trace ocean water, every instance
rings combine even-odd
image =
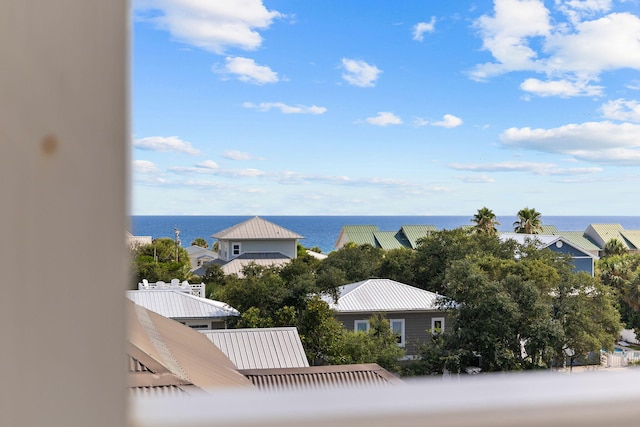
[[[433,225],[440,229],[451,229],[466,225],[472,225],[471,217],[467,216],[260,216],[265,219],[301,235],[306,237],[300,241],[304,247],[319,247],[324,254],[332,251],[343,225],[377,225],[381,231],[398,231],[402,225]],[[174,229],[177,228],[180,232],[181,246],[186,247],[197,237],[203,237],[211,246],[215,240],[210,236],[216,233],[250,218],[252,216],[131,216],[131,231],[134,235],[175,238]],[[543,225],[553,225],[563,231],[583,231],[591,224],[613,223],[620,224],[627,230],[640,230],[640,216],[542,216]],[[501,225],[497,228],[501,231],[512,231],[516,216],[502,216],[497,218]]]

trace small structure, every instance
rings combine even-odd
[[[234,364],[239,369],[264,369],[287,368],[301,368],[309,366],[306,355],[296,328],[291,327],[273,328],[224,329],[200,331],[224,353]]]
[[[152,236],[135,236],[130,232],[126,230],[126,238],[129,249],[135,249],[138,247],[143,246],[148,244],[152,244]]]
[[[219,258],[217,252],[212,251],[208,249],[196,245],[192,245],[185,248],[186,252],[188,253],[191,264],[191,271],[194,271],[200,267]]]
[[[188,292],[159,288],[146,290],[129,290],[126,294],[127,298],[151,311],[175,320],[194,329],[225,329],[227,318],[239,316],[239,311],[224,303],[192,295]]]
[[[369,279],[363,281],[343,286],[338,288],[338,298],[336,302],[329,296],[322,297],[335,312],[335,316],[343,325],[344,329],[367,332],[369,328],[369,318],[375,313],[383,313],[389,322],[392,331],[398,335],[398,345],[404,347],[408,356],[412,356],[416,354],[419,345],[430,340],[434,330],[445,331],[446,323],[446,313],[438,307],[438,294],[388,279]]]

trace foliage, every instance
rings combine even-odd
[[[471,221],[477,224],[474,226],[476,233],[482,233],[492,235],[497,235],[497,230],[496,226],[501,224],[497,220],[494,212],[486,207],[483,207],[475,214]]]
[[[169,282],[176,277],[181,281],[190,279],[190,275],[189,271],[191,266],[188,254],[184,248],[177,246],[174,240],[169,238],[159,238],[153,240],[151,244],[143,245],[137,247],[131,251],[131,264],[132,278],[131,289],[137,289],[137,284],[146,279],[150,282],[164,281]]]
[[[198,246],[206,249],[208,248],[208,244],[206,240],[204,238],[198,237],[191,242],[192,247],[193,246]]]
[[[518,220],[513,223],[515,233],[534,234],[538,234],[541,230],[542,225],[541,220],[541,214],[533,208],[526,207],[517,212]]]
[[[386,278],[410,285],[413,285],[415,281],[415,275],[414,270],[416,251],[406,248],[398,248],[389,250],[384,253],[381,261],[380,261],[376,277]]]
[[[334,268],[343,272],[346,282],[337,284],[336,286],[368,279],[374,277],[377,271],[384,252],[381,248],[376,248],[368,244],[359,245],[351,244],[347,244],[338,250],[330,253],[326,259],[322,261],[318,273],[321,274],[324,270]]]
[[[615,255],[623,255],[627,253],[627,249],[623,242],[615,238],[608,240],[603,248],[604,256],[607,257]]]
[[[625,324],[627,328],[640,328],[640,254],[630,254],[626,253],[617,255],[613,254],[601,258],[596,265],[596,274],[602,283],[610,288],[616,297],[622,320]]]

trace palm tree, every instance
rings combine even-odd
[[[627,249],[625,245],[619,240],[615,238],[611,238],[605,245],[603,249],[604,255],[605,257],[613,255],[623,255],[627,253]]]
[[[487,208],[488,207],[484,207],[478,210],[478,211],[471,220],[475,225],[476,232],[486,234],[492,235],[496,235],[497,231],[496,226],[501,224],[496,220],[496,216],[492,210]]]
[[[515,233],[534,234],[538,234],[541,230],[541,214],[534,209],[535,208],[525,208],[520,210],[517,214],[518,220],[513,223]]]

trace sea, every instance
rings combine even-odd
[[[452,229],[462,226],[473,225],[469,216],[260,216],[265,219],[305,237],[299,242],[306,248],[319,247],[324,254],[333,251],[343,225],[377,225],[381,231],[397,231],[404,225],[433,225],[440,229]],[[251,218],[253,216],[139,216],[130,216],[132,234],[139,236],[150,236],[154,238],[166,237],[174,239],[178,229],[181,246],[186,247],[198,237],[205,239],[211,247],[215,241],[211,235]],[[553,225],[562,231],[583,231],[591,224],[620,224],[625,230],[640,230],[640,216],[542,216],[542,225]],[[498,216],[499,231],[513,231],[513,224],[516,220],[516,216]]]

